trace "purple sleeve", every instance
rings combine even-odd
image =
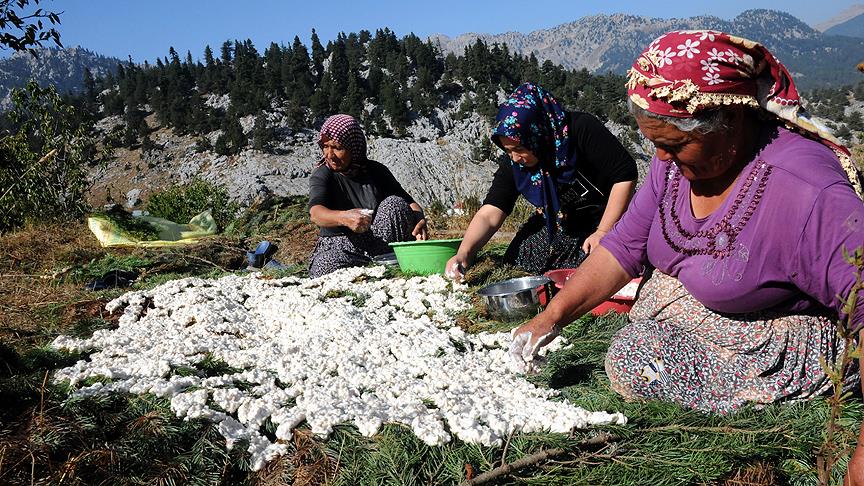
[[[653,157],[647,178],[631,201],[626,211],[610,232],[601,239],[601,245],[611,252],[621,266],[632,278],[641,274],[647,261],[647,244],[650,231],[654,218],[658,210],[658,191],[665,173],[665,166]]]
[[[843,258],[843,248],[850,252],[864,245],[864,204],[849,186],[844,184],[834,184],[822,190],[815,203],[801,236],[791,278],[801,290],[822,304],[836,311],[842,323],[848,315],[843,311],[842,299],[846,299],[855,283],[855,268]],[[851,319],[851,330],[856,331],[864,327],[864,293],[859,292],[857,309]]]

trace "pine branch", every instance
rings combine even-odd
[[[639,430],[639,432],[656,432],[671,431],[694,432],[715,433],[738,434],[765,434],[781,432],[789,429],[784,425],[780,425],[772,428],[759,430],[749,429],[743,429],[729,426],[715,427],[705,427],[689,426],[677,424],[672,425],[644,428]]]
[[[522,458],[510,463],[495,468],[474,478],[462,482],[459,486],[475,486],[485,484],[504,476],[511,474],[515,471],[523,468],[537,464],[543,461],[563,455],[569,452],[564,448],[553,448],[543,450],[539,452]],[[584,440],[575,447],[580,448],[605,444],[617,439],[606,432],[603,432],[591,438]]]

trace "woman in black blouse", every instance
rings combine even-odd
[[[538,85],[527,83],[520,86],[499,109],[496,128],[491,137],[492,141],[509,155],[510,161],[501,163],[483,204],[471,221],[457,253],[447,264],[447,275],[460,280],[477,253],[500,227],[513,208],[520,194],[536,207],[537,213],[528,219],[515,236],[505,254],[505,261],[533,273],[542,273],[551,269],[576,267],[618,220],[626,209],[635,188],[637,173],[635,162],[615,137],[592,115],[575,112],[564,112],[553,96]]]
[[[414,239],[425,240],[427,236],[427,227],[423,210],[403,188],[387,168],[378,162],[367,159],[365,136],[358,122],[349,115],[340,114],[329,117],[322,127],[319,140],[324,155],[310,177],[309,211],[312,222],[320,227],[320,235],[310,259],[309,274],[314,278],[342,268],[370,263],[372,257],[392,251],[387,243]]]

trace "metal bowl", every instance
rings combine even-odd
[[[540,307],[549,301],[552,280],[544,276],[530,276],[511,279],[491,284],[477,291],[477,295],[481,297],[484,302],[487,314],[494,319],[505,320],[523,319],[535,315]]]
[[[392,253],[386,253],[374,256],[372,259],[373,263],[389,266],[397,266],[398,264],[397,258],[395,253],[391,252]]]

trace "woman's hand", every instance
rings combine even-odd
[[[354,209],[342,211],[342,225],[348,228],[355,233],[364,233],[370,229],[372,222],[372,216],[368,214],[368,210],[357,208]]]
[[[598,229],[586,238],[582,246],[582,250],[587,254],[591,254],[592,250],[596,249],[599,246],[601,238],[606,235],[609,231]]]
[[[427,240],[428,236],[428,227],[427,222],[425,216],[421,216],[419,220],[412,231],[412,235],[418,240]]]
[[[468,266],[468,259],[464,256],[458,253],[456,255],[449,259],[445,266],[445,275],[457,282],[461,282],[464,278],[464,273]]]
[[[550,320],[542,314],[540,314],[528,322],[513,331],[513,339],[509,351],[511,358],[519,364],[530,363],[537,355],[540,348],[550,343],[560,333],[560,329],[556,326],[554,321]]]

